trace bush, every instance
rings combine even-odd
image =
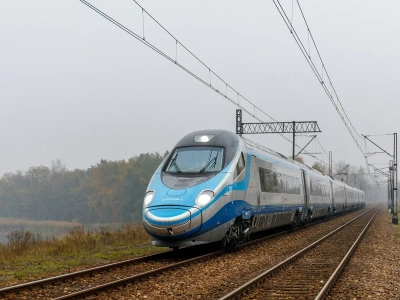
[[[36,259],[43,259],[54,256],[75,256],[84,253],[93,253],[111,250],[120,247],[127,249],[136,245],[150,245],[150,238],[144,229],[142,225],[138,224],[125,225],[121,230],[112,230],[106,226],[100,226],[98,232],[86,229],[82,226],[77,226],[71,229],[66,236],[59,238],[50,238],[42,239],[39,234],[34,234],[30,231],[18,230],[12,231],[7,237],[9,242],[5,244],[0,244],[0,265],[13,261],[33,261]]]
[[[8,245],[13,252],[17,251],[18,253],[27,247],[29,243],[33,243],[34,241],[34,236],[30,231],[18,230],[14,230],[16,231],[12,231],[7,237],[8,241]]]

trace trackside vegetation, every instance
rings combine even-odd
[[[14,173],[6,173],[0,180],[0,218],[24,218],[34,220],[50,220],[76,222],[82,224],[105,223],[128,223],[141,220],[141,212],[144,194],[149,180],[167,153],[161,156],[158,152],[138,155],[128,160],[114,161],[102,160],[97,164],[85,170],[68,170],[59,160],[53,161],[51,167],[41,166],[29,168],[26,172],[19,171]]]
[[[141,223],[143,199],[147,185],[157,168],[168,153],[160,154],[156,152],[143,154],[122,161],[111,161],[103,160],[87,169],[68,170],[60,160],[53,161],[50,167],[42,166],[32,167],[27,170],[4,174],[0,179],[0,282],[9,285],[77,270],[111,262],[132,258],[134,256],[147,254],[166,250],[151,246],[150,240]],[[358,189],[363,182],[356,180],[359,173],[366,173],[360,168],[358,173],[349,168],[346,180],[353,183]],[[336,168],[343,169],[344,162]]]
[[[81,226],[73,228],[68,234],[60,238],[42,238],[39,234],[35,234],[29,231],[19,230],[11,232],[7,237],[8,242],[0,244],[0,282],[11,284],[22,281],[33,280],[40,278],[74,271],[79,269],[131,258],[135,256],[164,251],[166,248],[158,248],[151,245],[149,237],[141,224],[132,224],[124,226],[121,230],[111,230],[107,227],[102,227],[97,231],[86,230]]]
[[[165,250],[153,247],[141,223],[141,216],[144,193],[151,177],[168,152],[163,155],[156,153],[148,153],[133,157],[129,160],[113,161],[102,160],[97,164],[85,170],[68,170],[60,160],[53,161],[50,167],[43,166],[31,167],[26,172],[20,171],[3,175],[0,179],[0,242],[0,282],[10,284],[73,271],[80,269],[130,258],[136,256]]]

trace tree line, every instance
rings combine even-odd
[[[374,173],[369,173],[363,166],[357,167],[344,161],[340,161],[334,164],[332,172],[333,177],[338,180],[342,181],[347,184],[354,187],[364,191],[366,193],[366,197],[367,201],[375,202],[376,201],[383,202],[387,202],[387,188],[384,183],[380,182],[379,185],[372,180]],[[325,174],[329,174],[328,166],[319,162],[314,162],[311,168],[315,169]],[[298,156],[294,158],[297,161],[304,164],[304,159]]]
[[[35,220],[77,221],[84,224],[124,222],[140,221],[144,194],[153,173],[168,153],[160,154],[156,152],[138,155],[128,160],[114,161],[102,160],[97,164],[85,170],[68,170],[60,160],[53,161],[50,167],[42,166],[29,168],[26,172],[20,171],[4,174],[0,180],[0,217],[28,218]],[[385,187],[377,190],[362,167],[357,168],[340,161],[336,166],[335,170],[341,170],[335,177],[370,194],[379,192],[372,199],[384,198]],[[312,166],[326,174],[326,167],[317,163]]]
[[[0,217],[8,217],[27,218],[37,220],[51,220],[70,221],[74,220],[84,224],[140,221],[144,194],[151,177],[168,152],[163,155],[156,152],[138,155],[128,160],[114,161],[102,160],[97,164],[85,170],[68,170],[59,159],[54,161],[50,167],[43,166],[31,167],[26,172],[20,171],[4,174],[0,180]]]

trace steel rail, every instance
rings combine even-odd
[[[37,287],[43,287],[46,285],[50,285],[54,284],[58,282],[65,282],[76,277],[80,277],[89,276],[103,271],[121,267],[129,265],[138,262],[151,259],[156,259],[161,258],[167,255],[172,253],[172,251],[168,250],[163,252],[143,256],[110,264],[100,266],[74,272],[60,275],[43,279],[16,285],[3,288],[0,289],[0,296],[4,297],[6,294],[15,293],[19,293],[19,292]]]
[[[66,295],[55,298],[52,300],[60,300],[80,298],[94,294],[98,294],[99,292],[106,291],[111,288],[134,282],[165,271],[172,270],[183,265],[189,265],[193,263],[198,261],[210,259],[225,253],[236,251],[250,245],[260,243],[266,240],[285,235],[301,229],[306,228],[309,226],[319,224],[325,220],[321,220],[308,224],[305,226],[287,230],[276,233],[263,237],[247,242],[236,245],[234,248],[228,248],[220,250],[185,260],[152,270],[144,272],[100,285],[87,289],[76,292]]]
[[[0,288],[0,296],[4,297],[6,294],[19,293],[25,290],[30,290],[37,287],[43,288],[47,285],[53,285],[59,282],[66,282],[77,277],[91,276],[98,273],[127,266],[131,264],[146,260],[163,258],[168,255],[172,255],[174,252],[170,250],[162,252],[148,255],[135,258],[114,263],[91,268],[78,271],[38,280],[24,283],[7,287]],[[291,233],[298,230],[327,221],[328,220],[322,219],[323,220],[314,221],[304,226],[292,229],[282,231],[259,238],[250,241],[236,246],[235,249],[236,249],[256,243],[282,235]],[[178,251],[188,251],[190,248],[184,248]]]
[[[347,264],[354,253],[357,247],[360,243],[365,234],[369,228],[371,224],[378,212],[379,212],[380,208],[379,208],[365,227],[364,229],[353,244],[340,263],[331,276],[322,288],[318,294],[315,298],[315,300],[322,300],[326,297],[333,286],[336,282],[338,278],[341,274]]]
[[[110,264],[103,265],[70,273],[60,275],[29,282],[11,286],[2,288],[0,290],[0,296],[4,297],[4,296],[8,294],[17,293],[21,292],[25,290],[30,290],[37,287],[43,288],[47,285],[53,285],[59,282],[66,282],[77,277],[91,276],[97,273],[106,271],[131,265],[131,264],[146,260],[163,258],[168,255],[172,255],[174,252],[170,250],[162,252],[143,256]],[[315,225],[325,220],[319,220],[321,221],[316,221],[299,228],[283,231],[250,241],[240,245],[236,246],[236,249],[242,246],[251,244],[282,235],[294,232],[295,231],[307,227],[311,225]],[[188,251],[190,248],[184,248],[178,251]]]
[[[100,285],[87,289],[76,292],[66,295],[55,298],[52,300],[60,300],[80,298],[84,297],[101,292],[106,291],[111,288],[134,282],[148,277],[168,270],[172,270],[180,266],[185,265],[191,264],[191,263],[211,258],[227,251],[224,248],[224,250],[219,250],[219,251],[186,260],[159,268],[141,273],[128,277],[117,280]]]
[[[30,290],[37,287],[43,288],[47,285],[53,285],[59,282],[66,282],[69,280],[75,279],[77,277],[91,276],[94,274],[110,270],[127,266],[134,263],[146,260],[163,258],[167,254],[172,254],[174,251],[166,251],[160,253],[138,257],[132,259],[87,269],[65,274],[25,283],[7,287],[0,289],[0,296],[4,297],[6,295],[14,293],[18,294],[19,293],[26,290]],[[250,241],[236,246],[235,250],[245,245],[247,246],[254,243],[259,242],[282,235],[290,233],[301,228],[297,228],[279,232],[268,236]],[[311,225],[316,225],[322,221],[318,221],[308,224],[304,228]],[[181,250],[188,250],[188,248],[185,248]]]
[[[376,206],[363,213],[342,225],[316,241],[294,254],[288,258],[282,261],[273,267],[255,277],[246,283],[229,293],[218,299],[221,300],[235,299],[239,297],[252,287],[279,271],[300,258],[305,254],[327,239],[352,223],[367,213],[376,208]]]
[[[257,244],[266,240],[294,232],[325,221],[326,220],[321,220],[308,224],[305,226],[280,232],[264,237],[244,243],[237,245],[233,248],[229,248],[221,250],[211,253],[196,257],[149,271],[138,274],[100,285],[87,289],[76,292],[56,298],[52,300],[59,300],[76,299],[81,298],[95,294],[98,295],[98,293],[107,291],[122,285],[124,285],[135,282],[154,275],[177,268],[184,265],[189,265],[198,261],[210,259],[217,256],[221,255],[221,254],[238,250],[253,244]],[[361,216],[366,213],[365,212],[357,217],[357,218]]]
[[[48,285],[54,285],[59,282],[63,282],[64,283],[70,280],[79,277],[91,276],[94,274],[118,268],[121,268],[142,261],[153,259],[159,259],[175,253],[172,251],[166,251],[160,253],[143,256],[123,261],[74,272],[25,283],[20,284],[3,288],[0,289],[0,296],[3,297],[10,294],[19,294],[19,293],[27,290],[31,290],[38,287],[43,288]],[[100,286],[98,287],[104,290],[112,286],[117,286],[130,281],[136,281],[137,278],[141,278],[153,275],[159,271],[163,271],[168,268],[172,269],[186,263],[191,263],[197,260],[207,259],[207,255],[210,258],[221,254],[227,252],[235,251],[253,244],[260,243],[266,240],[274,238],[313,226],[323,222],[329,221],[331,219],[319,219],[303,226],[292,229],[282,231],[259,238],[237,245],[233,248],[226,249],[196,257],[175,264],[171,264],[164,267],[145,272],[129,277],[115,281]],[[94,287],[89,290],[81,290],[76,296],[74,292],[70,298],[68,295],[55,299],[69,299],[74,298],[80,295],[86,295],[83,292],[87,291],[87,294],[93,294],[97,287]],[[184,248],[178,251],[188,251],[190,248]],[[333,217],[339,216],[344,214],[341,212]],[[344,212],[345,213],[349,213],[350,211]]]

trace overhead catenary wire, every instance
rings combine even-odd
[[[388,134],[376,134],[370,135],[372,134],[366,135],[365,134],[366,137],[375,136],[391,136],[394,134],[392,133]]]
[[[371,152],[368,145],[370,145],[371,144],[367,143],[367,138],[371,136],[375,137],[382,136],[393,136],[393,134],[373,134],[369,135],[365,135],[366,139],[365,138],[366,151],[367,155],[366,156],[366,160],[368,164],[368,170],[371,166],[374,171],[374,178],[382,178],[383,175],[385,177],[384,181],[388,180],[390,176],[389,174],[390,172],[390,163],[386,162],[387,163],[370,163],[370,162],[369,158],[373,158],[371,157],[375,154],[387,153],[389,156],[393,156],[392,155],[373,142],[371,143],[373,144],[379,148],[379,149],[385,151],[383,152]],[[381,170],[386,170],[384,169],[388,169],[388,172],[384,172]],[[377,166],[386,166],[384,167],[378,168]]]
[[[322,145],[318,138],[316,138],[316,140],[319,145],[323,151],[328,157],[329,155]],[[332,159],[333,164],[339,165],[338,164],[335,160]],[[335,168],[334,166],[333,169],[337,170],[336,166]],[[370,173],[369,171],[368,173]]]
[[[324,64],[319,53],[319,56],[321,60],[322,66],[322,75],[321,75],[310,56],[309,56],[305,47],[302,41],[298,35],[295,29],[291,23],[285,11],[279,1],[280,0],[273,0],[274,4],[286,25],[290,31],[303,55],[310,66],[315,75],[321,84],[324,90],[343,122],[348,131],[353,139],[353,140],[363,155],[365,155],[363,150],[357,140],[356,135],[360,137],[357,131],[353,127],[355,134],[351,129],[352,124],[344,110],[344,117],[341,112],[333,97],[323,79],[323,73],[326,72],[331,88],[335,93],[336,99],[338,99],[337,93],[327,72]],[[307,28],[311,37],[312,37],[310,28],[307,23]],[[312,38],[314,45],[316,41]],[[340,102],[340,104],[343,110],[343,107]],[[305,20],[303,12],[302,14]],[[348,123],[351,124],[349,127]]]
[[[197,56],[184,45],[170,32],[148,12],[135,0],[132,1],[140,8],[142,16],[142,28],[141,36],[120,23],[85,0],[79,0],[84,4],[121,29],[147,46],[151,49],[159,54],[208,87],[257,120],[263,123],[265,120],[261,119],[257,112],[258,112],[267,117],[273,121],[278,121],[241,94],[224,80]],[[159,48],[155,46],[146,39],[145,30],[145,16],[147,16],[146,21],[151,20],[155,22],[161,28],[173,39],[175,45],[174,58],[167,54]],[[186,51],[204,67],[208,72],[208,78],[205,79],[190,70],[178,61],[178,47]],[[323,73],[321,77],[311,58],[308,62],[315,74],[320,81],[325,91],[330,98],[332,102],[346,126],[347,125],[346,121],[339,111],[339,108],[333,100],[332,93],[330,93],[328,88],[323,81]],[[310,57],[311,50],[307,51],[299,38],[294,28],[292,27],[291,33],[297,37],[296,42],[300,48],[305,51],[305,58]],[[217,85],[212,83],[212,77],[214,77],[222,82],[225,88],[225,92],[217,89]],[[304,152],[304,154],[308,155],[328,166],[328,164],[308,152]],[[249,104],[252,108],[245,108],[241,103],[241,98]],[[237,95],[237,101],[233,99],[233,97],[228,95],[228,91]],[[291,143],[293,142],[288,138],[282,134],[280,134],[284,139]],[[315,42],[309,30],[309,32],[309,36],[315,45]],[[331,80],[331,91],[334,90]],[[323,63],[323,71],[326,70]],[[301,148],[299,145],[295,144],[296,147]],[[281,12],[282,18],[284,17]],[[325,149],[322,150],[326,153]]]
[[[318,138],[316,138],[316,140],[320,146],[323,151],[326,155],[327,156],[329,157],[329,155],[322,145]],[[332,159],[332,162],[335,164],[337,164],[337,162]],[[337,169],[336,168],[332,166],[333,169]]]
[[[331,84],[331,87],[334,92],[336,96],[336,98],[340,105],[345,115],[351,126],[357,134],[359,137],[360,135],[357,131],[353,125],[344,108],[340,100],[332,83],[329,75],[326,69],[321,56],[318,48],[316,44],[313,36],[311,32],[308,24],[302,9],[300,5],[299,0],[296,0],[297,3],[300,11],[302,15],[303,19],[305,23],[309,34],[315,47],[317,53],[320,59],[322,66],[322,67],[326,74],[328,79]]]
[[[85,0],[78,0],[124,31],[168,60],[173,63],[196,79],[235,105],[260,122],[266,122],[255,115],[257,111],[261,113],[273,121],[277,122],[278,121],[240,93],[223,79],[200,59],[195,55],[163,26],[136,1],[132,0],[141,9],[143,14],[145,14],[149,17],[175,40],[175,43],[184,49],[203,66],[207,69],[210,77],[208,78],[209,82],[206,81],[185,67],[177,61],[177,57],[174,59],[145,39],[144,28],[144,20],[143,23],[143,31],[142,36],[134,32],[111,17],[87,1]],[[220,80],[226,88],[225,94],[211,84],[211,74]],[[253,109],[253,113],[240,104],[240,98],[247,102]],[[237,101],[228,96],[228,88],[238,97]],[[284,139],[291,143],[293,142],[288,138],[281,134],[280,134]],[[177,49],[175,55],[177,56]],[[301,146],[295,145],[299,148]]]
[[[373,178],[377,179],[376,178],[377,175],[381,176],[381,174],[379,174],[376,172],[375,171],[373,164],[372,164],[369,162],[367,153],[371,153],[370,152],[368,145],[366,141],[366,139],[363,141],[365,141],[365,145],[366,153],[365,160],[367,165],[367,169],[368,173],[372,174],[376,175]],[[370,169],[372,166],[374,171],[373,173],[372,173]],[[386,165],[389,165],[389,163],[386,163]],[[372,177],[372,175],[371,174],[371,179]]]
[[[287,26],[295,41],[313,72],[317,78],[328,97],[341,119],[356,145],[364,157],[368,172],[370,173],[366,147],[363,150],[358,139],[363,140],[362,136],[358,133],[346,112],[336,90],[328,73],[321,55],[311,31],[302,8],[298,0],[296,1],[307,29],[308,47],[308,52],[307,50],[297,33],[291,21],[292,17],[289,19],[279,0],[273,0],[273,2],[285,24]],[[322,69],[321,74],[311,58],[310,41],[310,37],[313,44],[321,64]],[[331,92],[328,88],[323,79],[324,73],[325,73],[330,85]],[[370,178],[373,179],[372,175]]]
[[[261,113],[273,121],[277,122],[277,120],[263,110],[241,94],[224,80],[197,56],[184,45],[170,32],[148,12],[135,0],[132,1],[141,9],[142,15],[142,36],[134,32],[111,17],[87,1],[85,0],[78,0],[115,25],[159,54],[168,60],[173,63],[196,79],[235,105],[260,122],[266,122],[256,115],[256,111]],[[170,56],[155,46],[147,40],[146,41],[144,28],[145,24],[144,17],[146,15],[165,31],[174,41],[176,45],[175,54],[175,58]],[[179,46],[190,54],[194,58],[205,68],[208,70],[209,77],[208,82],[178,62],[178,46]],[[225,85],[225,94],[212,85],[211,79],[211,75],[220,80]],[[240,104],[240,98],[247,102],[253,109],[253,113]],[[235,94],[237,95],[237,101],[228,96],[228,87]],[[293,142],[282,134],[278,134],[289,142],[293,144]],[[295,144],[296,148],[301,148],[299,145]]]

